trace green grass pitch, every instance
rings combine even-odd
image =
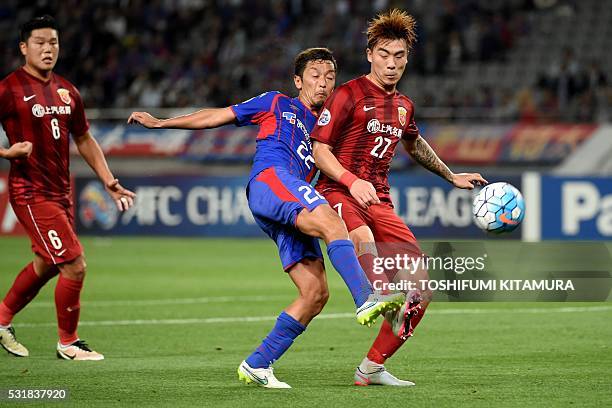
[[[30,349],[31,357],[22,360],[0,352],[0,388],[69,388],[69,400],[48,406],[169,406],[260,407],[291,406],[318,407],[339,406],[364,407],[393,406],[397,407],[586,406],[612,406],[612,311],[608,303],[434,303],[416,333],[386,365],[394,375],[417,382],[417,387],[394,389],[386,387],[353,387],[352,374],[376,335],[377,328],[359,327],[347,314],[354,310],[350,296],[336,272],[328,269],[331,297],[321,319],[315,319],[286,355],[275,364],[277,377],[293,386],[292,390],[269,390],[246,386],[237,380],[236,367],[266,335],[279,311],[294,298],[293,285],[281,270],[273,243],[266,240],[248,240],[121,238],[83,238],[88,261],[88,274],[82,298],[80,336],[107,357],[103,362],[73,362],[57,360],[54,353],[56,334],[52,281],[14,321],[19,339]],[[4,295],[19,269],[30,259],[29,244],[25,238],[1,238],[0,243],[0,297]],[[45,403],[19,405],[0,400],[0,406],[41,406]],[[596,307],[589,312],[578,309]]]

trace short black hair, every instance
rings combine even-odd
[[[297,76],[302,77],[307,64],[310,61],[331,61],[333,65],[335,70],[337,70],[337,64],[332,52],[332,51],[327,48],[309,48],[300,52],[296,57],[294,61],[294,74]]]
[[[36,17],[24,23],[20,28],[20,42],[27,42],[33,30],[45,28],[51,28],[57,31],[59,31],[56,21],[52,16],[48,15],[44,15],[42,16]]]

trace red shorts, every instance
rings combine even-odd
[[[374,243],[362,243],[361,248],[356,248],[359,255],[371,254],[378,258],[395,258],[399,255],[402,260],[406,255],[408,260],[422,258],[423,254],[413,233],[404,223],[402,219],[396,214],[390,201],[381,200],[380,204],[370,206],[366,209],[360,206],[354,198],[348,192],[335,191],[324,194],[328,202],[339,214],[344,221],[349,232],[361,226],[369,226],[374,238]],[[397,277],[397,273],[403,267],[385,266],[383,270],[387,280],[392,281]],[[380,278],[381,271],[376,272],[374,268],[374,262],[371,267],[367,264],[362,264],[366,273],[372,282]],[[426,271],[421,271],[416,275],[402,275],[400,279],[415,281],[419,279],[427,279]]]
[[[416,256],[420,256],[421,252],[416,239],[412,231],[408,228],[400,217],[396,214],[390,201],[383,201],[379,204],[373,205],[366,209],[360,206],[354,198],[348,192],[336,191],[325,193],[324,195],[328,202],[339,214],[344,221],[349,232],[363,225],[368,226],[371,230],[374,237],[374,241],[378,244],[388,244],[397,248],[388,248],[389,251],[398,250],[397,245],[401,246],[404,252],[412,253]]]
[[[48,201],[39,203],[23,205],[11,204],[18,219],[28,234],[31,240],[33,252],[39,255],[49,264],[59,264],[73,260],[82,254],[82,247],[76,235],[74,224],[74,216],[72,206],[54,201]]]

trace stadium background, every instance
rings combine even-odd
[[[2,77],[23,63],[18,50],[18,23],[45,12],[54,15],[60,24],[60,59],[55,71],[72,81],[82,93],[94,134],[120,182],[138,193],[137,207],[120,215],[74,149],[72,158],[78,230],[87,250],[90,275],[84,295],[83,329],[106,354],[135,359],[129,363],[109,361],[101,381],[118,389],[112,396],[86,375],[98,374],[90,368],[78,368],[83,377],[69,381],[74,397],[108,405],[149,400],[136,390],[166,390],[157,402],[199,402],[203,367],[223,380],[208,377],[203,394],[217,404],[272,403],[253,394],[230,395],[225,381],[237,392],[233,371],[240,359],[264,334],[278,308],[291,299],[293,289],[281,278],[273,244],[265,240],[251,218],[243,192],[254,147],[255,129],[227,127],[209,131],[151,131],[124,123],[134,109],[165,117],[207,106],[226,106],[273,88],[292,94],[292,57],[303,47],[326,46],[334,50],[339,66],[338,84],[368,71],[363,33],[369,17],[394,5],[409,10],[418,20],[418,40],[399,88],[415,102],[417,122],[423,135],[453,170],[478,170],[490,181],[509,181],[524,192],[528,214],[521,228],[504,238],[503,245],[519,245],[519,241],[610,241],[612,236],[612,69],[612,4],[605,0],[540,0],[350,1],[346,0],[106,1],[38,1],[34,4],[9,0],[0,5],[0,63]],[[601,378],[609,374],[609,306],[601,306],[575,323],[583,341],[557,338],[556,333],[565,329],[559,314],[572,311],[546,304],[531,315],[530,306],[481,305],[474,313],[448,305],[435,305],[412,351],[398,358],[395,367],[413,364],[399,374],[410,376],[413,370],[426,378],[426,385],[417,391],[421,404],[442,406],[454,401],[470,405],[587,402],[611,401],[610,389]],[[494,240],[472,226],[471,192],[456,190],[414,165],[398,148],[391,180],[398,211],[419,238]],[[296,377],[307,393],[294,395],[293,404],[355,397],[353,393],[337,387],[312,396],[307,369],[320,366],[308,358],[313,349],[334,367],[315,380],[317,387],[346,384],[352,372],[346,361],[357,363],[369,340],[340,315],[351,308],[340,280],[331,272],[329,318],[315,322],[297,350],[278,363],[281,370]],[[22,339],[44,358],[26,363],[10,361],[11,374],[0,382],[0,388],[11,384],[44,385],[59,371],[70,375],[70,369],[50,366],[48,336],[53,332],[52,289],[46,288],[16,324]],[[8,163],[0,160],[0,231],[1,287],[5,289],[30,255],[28,244],[8,204]],[[515,374],[536,361],[577,381],[555,392],[551,373],[540,368],[519,380]],[[465,374],[474,380],[459,382],[467,391],[458,397],[441,370]],[[464,323],[480,327],[468,337],[455,335],[465,327],[451,317],[464,311]],[[400,393],[375,391],[376,398],[402,401]],[[338,327],[350,335],[360,350],[348,349]],[[448,351],[444,338],[452,338],[462,350]],[[512,317],[516,310],[526,315],[520,328]],[[131,364],[144,375],[135,381],[129,376]],[[238,327],[247,308],[248,334]],[[144,352],[138,343],[145,337],[154,351]],[[530,399],[538,378],[540,400]],[[486,336],[491,341],[475,344],[475,335]],[[599,364],[588,357],[601,351]],[[569,357],[563,350],[571,346],[577,351]]]
[[[254,147],[255,129],[227,127],[211,131],[151,131],[124,124],[131,110],[142,109],[164,117],[206,106],[226,106],[273,88],[294,95],[291,79],[292,57],[303,47],[324,45],[334,49],[339,63],[339,83],[368,71],[363,33],[368,17],[395,3],[385,0],[370,2],[275,1],[99,2],[41,2],[39,8],[6,1],[0,10],[3,75],[21,64],[15,23],[41,12],[54,13],[61,27],[61,53],[56,71],[73,81],[81,90],[93,127],[93,133],[109,157],[113,171],[140,194],[140,205],[120,219],[76,153],[73,161],[80,233],[215,236],[261,236],[244,204],[242,189]],[[422,133],[453,169],[476,169],[492,180],[510,180],[526,193],[529,207],[525,224],[513,237],[528,239],[605,239],[611,236],[608,176],[612,173],[611,129],[612,103],[610,40],[612,9],[599,1],[481,1],[398,2],[417,16],[419,39],[399,88],[415,101],[417,119]],[[394,162],[394,186],[399,212],[421,238],[482,237],[471,225],[469,192],[455,190],[412,165],[404,153],[399,151]],[[2,234],[15,232],[6,203],[5,176],[0,176],[0,212]],[[587,186],[561,178],[548,183],[550,175],[586,177]],[[525,177],[527,171],[544,175],[544,181]],[[581,207],[576,216],[567,213]],[[553,201],[544,205],[543,196]],[[0,173],[9,165],[3,161]]]

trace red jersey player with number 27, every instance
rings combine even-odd
[[[34,259],[19,274],[0,305],[0,345],[13,355],[24,357],[29,355],[28,350],[16,340],[14,329],[11,324],[13,317],[29,303],[49,280],[59,274],[55,292],[59,339],[57,346],[57,357],[69,360],[103,360],[103,355],[92,350],[77,335],[80,306],[80,297],[86,266],[82,248],[74,230],[69,167],[69,135],[71,134],[81,155],[96,173],[120,210],[126,210],[133,205],[134,193],[123,188],[110,172],[100,147],[90,134],[80,94],[72,84],[52,71],[57,61],[59,50],[58,30],[54,19],[48,15],[28,21],[21,28],[20,49],[25,59],[24,65],[0,81],[0,119],[11,145],[8,149],[0,149],[0,156],[11,161],[9,180],[10,201],[16,216],[27,232],[31,240]]]
[[[459,188],[471,189],[477,184],[485,184],[486,180],[476,173],[455,174],[443,163],[420,135],[414,119],[414,108],[411,100],[397,91],[396,87],[406,66],[409,52],[415,40],[415,20],[406,12],[395,9],[378,16],[368,24],[366,54],[371,66],[370,73],[350,81],[337,88],[328,99],[311,136],[315,161],[322,174],[316,188],[340,214],[348,229],[363,268],[372,282],[383,277],[372,274],[373,257],[380,256],[376,249],[381,244],[393,245],[417,256],[421,255],[414,235],[393,210],[388,179],[390,164],[397,145],[400,141],[415,161]],[[410,386],[413,382],[398,379],[385,369],[384,364],[410,336],[422,317],[431,298],[431,293],[410,293],[404,306],[398,311],[387,316],[373,345],[355,373],[355,385],[375,385]],[[411,276],[400,270],[386,279],[427,279],[427,271],[422,270]]]

